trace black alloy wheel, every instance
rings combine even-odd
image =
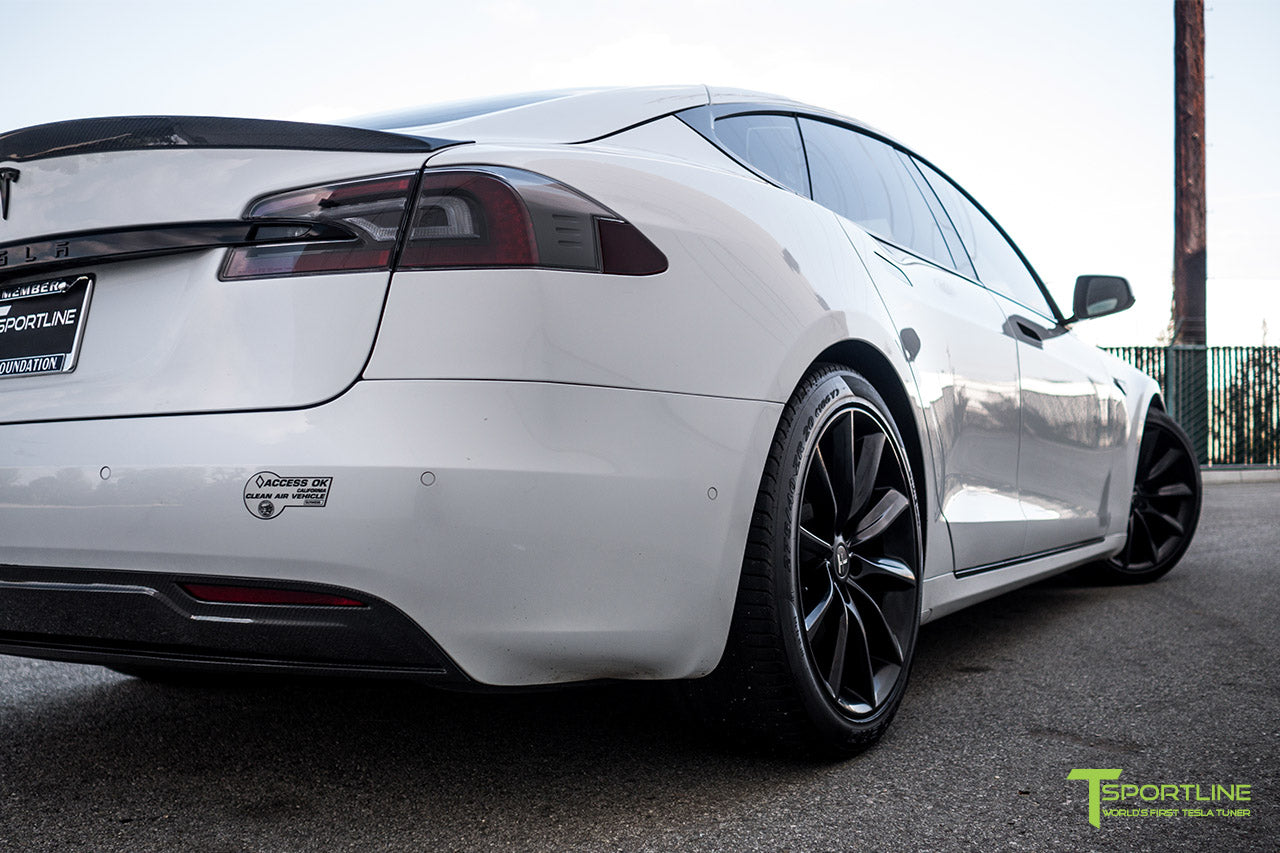
[[[1176,422],[1160,410],[1153,409],[1148,413],[1139,452],[1125,546],[1119,553],[1098,566],[1103,578],[1115,582],[1137,583],[1154,580],[1164,575],[1180,560],[1190,543],[1197,527],[1201,505],[1201,477],[1190,440]]]
[[[831,413],[811,451],[800,491],[799,521],[795,526],[793,563],[796,569],[799,611],[803,618],[805,646],[811,664],[833,700],[852,718],[866,718],[882,708],[902,674],[918,622],[918,568],[915,564],[916,532],[904,460],[893,444],[892,432],[879,413],[864,402],[853,401]]]
[[[919,625],[923,558],[919,506],[905,446],[888,406],[870,383],[850,369],[819,364],[800,385],[783,411],[761,481],[728,646],[715,673],[688,686],[696,708],[719,731],[736,735],[739,743],[787,748],[828,757],[852,755],[875,742],[890,724],[905,690]]]

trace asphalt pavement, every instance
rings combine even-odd
[[[1100,588],[1061,578],[1018,591],[924,627],[904,707],[884,741],[857,759],[828,764],[735,753],[713,746],[673,708],[664,685],[619,685],[514,695],[450,694],[393,684],[282,681],[165,687],[90,667],[0,657],[0,850],[362,851],[471,850],[947,851],[972,850],[1276,851],[1280,836],[1280,483],[1208,485],[1199,535],[1181,565],[1156,585]],[[1088,782],[1066,778],[1073,769],[1114,769],[1140,792],[1119,803],[1102,802],[1098,829],[1089,824]]]

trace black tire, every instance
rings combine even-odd
[[[886,404],[869,382],[850,369],[820,364],[806,376],[783,411],[762,478],[748,540],[734,616],[724,657],[714,673],[687,686],[693,706],[710,726],[748,745],[777,747],[830,757],[852,756],[881,737],[895,714],[905,690],[919,626],[922,558],[919,506],[903,441]]]
[[[1125,547],[1115,556],[1087,567],[1086,576],[1105,583],[1144,583],[1160,578],[1173,568],[1187,551],[1197,527],[1201,508],[1202,486],[1199,468],[1190,439],[1177,423],[1161,410],[1152,409],[1148,412],[1139,451]]]

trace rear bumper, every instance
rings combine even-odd
[[[152,667],[268,673],[283,671],[354,676],[401,677],[447,682],[466,680],[419,626],[385,602],[356,591],[306,585],[308,590],[355,598],[361,606],[316,606],[214,603],[195,599],[180,584],[184,582],[208,582],[216,579],[146,573],[0,566],[0,653],[121,667]]]
[[[357,591],[398,613],[423,637],[415,659],[370,640],[347,664],[435,669],[497,686],[604,678],[672,678],[704,674],[716,665],[727,635],[751,510],[780,406],[772,403],[535,382],[437,381],[365,381],[332,403],[306,410],[26,424],[0,427],[0,565],[11,567],[1,579],[75,582],[76,572],[112,572],[110,583],[158,590],[178,575],[322,584]],[[148,642],[146,653],[188,659],[222,655],[305,667],[318,662],[296,631],[239,632],[230,621],[213,639]],[[0,641],[3,651],[78,660],[74,614],[60,623],[52,606],[46,627],[16,602],[25,593],[0,584]],[[165,604],[152,594],[150,605],[114,618],[145,623],[144,640]],[[185,601],[188,624],[198,615],[238,615]],[[102,619],[78,618],[108,640]]]

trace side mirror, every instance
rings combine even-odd
[[[1073,302],[1073,315],[1066,323],[1110,315],[1127,309],[1133,305],[1135,301],[1128,282],[1124,277],[1097,275],[1084,275],[1077,278],[1075,286]]]

